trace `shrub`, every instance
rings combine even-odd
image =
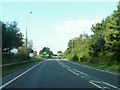
[[[15,58],[23,60],[26,60],[26,54],[17,54],[16,53]],[[27,55],[28,57],[27,56],[28,60],[30,59],[29,55]]]
[[[10,53],[8,54],[2,54],[2,57],[5,58],[9,58],[14,57],[14,53]]]
[[[87,62],[87,57],[85,56],[81,57],[80,58],[80,62]]]
[[[74,55],[72,58],[73,61],[78,61],[79,60],[77,55]]]

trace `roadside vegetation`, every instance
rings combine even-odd
[[[20,30],[17,25],[18,23],[14,21],[13,22],[9,22],[3,23],[5,22],[0,21],[2,28],[1,26],[2,30],[2,64],[3,66],[0,66],[0,69],[2,69],[2,76],[5,76],[19,70],[29,66],[30,65],[40,61],[44,60],[42,57],[42,59],[35,56],[34,57],[30,57],[29,54],[29,53],[33,53],[33,44],[32,40],[27,40],[27,49],[26,46],[26,39],[23,38],[24,35],[20,32]],[[11,51],[14,49],[18,50],[17,51],[16,53]],[[8,64],[10,65],[4,66],[5,65]],[[27,60],[26,58],[27,55]],[[20,62],[22,63],[19,63]]]
[[[66,51],[64,53],[62,57],[72,61],[74,61],[78,63],[88,65],[97,68],[111,71],[115,72],[119,72],[120,74],[120,2],[117,7],[117,10],[113,11],[113,13],[109,16],[102,20],[98,23],[94,25],[92,25],[91,30],[94,34],[89,36],[85,33],[79,35],[81,36],[71,39],[68,43],[68,47]]]
[[[61,58],[62,54],[62,51],[58,51],[57,54],[55,54],[51,51],[49,47],[44,47],[43,49],[39,51],[39,55],[38,56],[39,58],[50,59],[56,59]]]
[[[20,32],[20,30],[17,25],[18,23],[14,21],[12,22],[7,22],[5,23],[1,21],[0,24],[1,22],[2,30],[2,64],[10,63],[15,62],[22,61],[26,60],[26,56],[27,56],[27,60],[28,60],[30,59],[29,54],[30,53],[32,53],[33,52],[32,47],[33,47],[33,43],[32,40],[27,40],[27,49],[26,46],[26,39],[23,38],[24,35]],[[15,53],[13,53],[12,50],[15,49],[18,51]]]
[[[52,58],[53,53],[50,49],[49,47],[44,47],[43,49],[39,51],[39,54],[40,58],[44,58],[49,59],[47,58]]]
[[[2,67],[2,75],[3,77],[10,74],[20,70],[27,67],[31,66],[31,65],[36,63],[37,62],[43,61],[44,59],[35,58],[31,58],[29,61],[21,63],[11,65],[5,66]]]
[[[26,46],[26,39],[22,38],[25,36],[20,32],[20,30],[17,25],[18,23],[14,21],[12,22],[4,22],[0,21],[2,30],[2,64],[15,63],[17,62],[30,61],[23,64],[17,64],[10,66],[3,67],[3,75],[7,75],[9,73],[13,72],[22,68],[35,61],[39,61],[51,58],[55,59],[57,58],[61,58],[61,57],[78,63],[91,66],[97,68],[111,71],[120,73],[120,2],[117,7],[117,10],[113,11],[113,13],[109,16],[94,25],[91,26],[91,30],[93,33],[93,34],[89,36],[88,34],[84,33],[79,35],[79,37],[74,38],[69,41],[68,43],[68,47],[64,53],[63,53],[60,51],[58,51],[58,55],[53,53],[50,49],[49,47],[44,47],[41,51],[40,49],[39,55],[33,58],[31,58],[29,57],[29,53],[33,53],[33,44],[32,40],[27,40],[27,49]],[[17,49],[17,53],[16,54],[11,52],[12,49]],[[27,54],[27,58],[26,60],[26,56]]]

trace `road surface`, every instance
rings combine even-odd
[[[107,90],[120,90],[120,88],[118,84],[119,83],[118,78],[120,75],[118,74],[114,74],[107,72],[101,71],[94,69],[81,65],[75,64],[75,63],[64,60],[56,60],[48,59],[50,60],[41,61],[43,62],[38,62],[34,64],[31,66],[27,67],[12,74],[7,76],[3,77],[3,83],[1,87],[0,88],[93,88]]]

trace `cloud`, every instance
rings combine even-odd
[[[53,40],[54,40],[54,44],[56,47],[56,49],[61,49],[62,51],[66,50],[68,41],[73,38],[77,37],[84,32],[87,33],[88,33],[88,35],[94,34],[92,33],[90,27],[91,29],[92,24],[94,24],[97,22],[94,20],[80,19],[76,19],[78,20],[69,20],[61,22],[60,23],[55,25],[53,28],[54,32],[53,31],[54,35],[50,38]]]
[[[81,19],[77,19],[75,20],[70,20],[62,21],[58,23],[57,23],[54,25],[50,26],[50,29],[52,33],[49,33],[49,36],[46,37],[46,36],[40,40],[37,40],[37,37],[35,41],[34,39],[34,44],[36,47],[37,48],[40,50],[41,49],[45,46],[46,46],[50,47],[53,52],[55,53],[59,50],[62,50],[64,52],[67,48],[67,44],[70,39],[77,37],[84,32],[89,34],[90,36],[92,33],[90,28],[92,27],[92,24],[94,24],[100,20],[93,20]]]
[[[85,32],[89,34],[89,35],[92,34],[91,30],[90,29],[93,23],[94,25],[95,23],[95,21],[93,20],[79,19],[77,20],[71,20],[65,21],[60,24],[57,24],[54,28],[56,34],[66,37],[70,37],[73,38],[80,35],[81,33]]]

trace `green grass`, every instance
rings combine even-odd
[[[25,60],[17,59],[13,58],[15,59],[12,58],[2,58],[2,64],[6,64],[11,63],[21,62]]]
[[[21,59],[20,57],[16,57],[8,55],[9,56],[3,56],[2,59],[2,64],[14,63],[26,61],[25,59]],[[36,59],[40,60],[44,60],[46,58],[41,58],[38,56],[34,57],[30,57],[28,61],[33,60],[38,60]]]
[[[9,66],[2,67],[2,76],[5,76],[10,74],[14,72],[24,68],[28,66],[29,65],[31,65],[35,63],[35,62],[39,62],[43,60],[41,59],[34,58],[36,59],[32,58],[31,61],[23,63],[11,65]]]
[[[26,60],[22,58],[22,55],[16,54],[17,55],[11,54],[3,54],[2,57],[2,64],[13,63],[25,61]]]
[[[119,64],[114,64],[110,66],[103,64],[104,65],[92,63],[85,62],[73,61],[76,63],[88,66],[102,70],[109,71],[117,73],[120,73],[120,64],[118,65]]]

